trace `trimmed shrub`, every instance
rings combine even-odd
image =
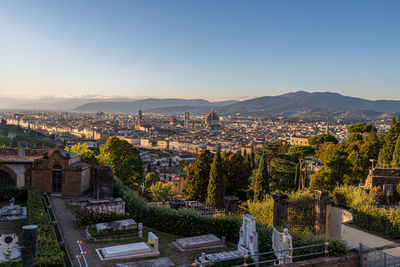
[[[13,196],[16,201],[26,201],[27,199],[27,188],[8,187],[0,187],[0,200],[3,201],[7,201],[11,199]]]
[[[126,215],[119,215],[112,213],[99,213],[91,211],[90,211],[81,210],[76,213],[76,220],[77,226],[86,226],[95,224],[99,223],[108,222],[126,219],[130,217]]]
[[[28,193],[27,203],[28,215],[28,224],[38,226],[37,247],[37,251],[35,259],[35,266],[42,267],[53,267],[64,266],[64,253],[60,249],[58,245],[57,241],[53,233],[48,216],[45,210],[41,195],[41,194],[37,188],[29,188]]]
[[[115,195],[125,200],[127,210],[131,215],[135,221],[142,222],[147,226],[160,231],[181,236],[193,236],[212,233],[219,237],[225,236],[229,242],[237,243],[239,239],[239,232],[242,221],[240,218],[230,216],[220,217],[202,216],[191,210],[182,208],[178,210],[167,208],[152,206],[148,206],[144,200],[139,197],[138,193],[125,186],[118,180],[118,179],[114,179],[114,191]],[[348,250],[345,244],[341,241],[301,234],[293,232],[293,244],[295,247],[307,245],[323,243],[329,240],[330,244],[329,249],[331,251],[330,255],[337,256],[346,254]],[[259,237],[259,248],[260,252],[272,251],[272,228],[261,224],[257,224],[257,229]],[[320,248],[308,249],[307,252],[316,251],[321,251],[321,247]]]
[[[338,186],[333,192],[332,200],[337,205],[349,209],[353,216],[353,221],[354,225],[380,233],[390,238],[395,239],[400,238],[400,210],[388,209],[378,207],[378,199],[374,194],[356,186]]]

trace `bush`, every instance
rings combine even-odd
[[[27,188],[8,187],[0,187],[0,200],[3,201],[7,201],[11,199],[13,196],[16,201],[26,201],[27,199]]]
[[[138,229],[137,228],[135,229],[122,230],[104,231],[98,232],[96,228],[96,227],[91,226],[93,227],[88,227],[87,231],[89,232],[92,237],[103,237],[116,236],[123,235],[134,234],[138,233]]]
[[[332,199],[335,205],[345,208],[349,208],[351,209],[357,207],[361,205],[377,205],[378,201],[374,194],[368,192],[364,189],[356,186],[342,185],[344,186],[339,186],[334,189],[332,193]]]
[[[311,194],[307,193],[307,191],[299,191],[289,195],[288,218],[287,226],[290,230],[303,233],[309,234],[313,234],[313,220],[309,219],[313,217],[313,198]],[[245,203],[246,204],[248,213],[257,218],[257,222],[261,223],[272,228],[273,224],[273,212],[274,202],[272,196],[268,195],[263,201],[252,201],[250,200]],[[246,210],[243,206],[242,209]]]
[[[37,245],[37,253],[35,259],[35,266],[41,267],[58,266],[64,266],[64,253],[60,249],[57,242],[52,230],[48,216],[45,210],[41,195],[37,188],[30,188],[28,191],[27,203],[28,215],[28,224],[38,226]]]
[[[368,192],[361,188],[353,186],[341,186],[336,188],[333,192],[332,200],[337,205],[349,209],[353,216],[353,221],[354,225],[380,233],[390,238],[396,239],[400,238],[400,210],[388,209],[378,207],[378,199],[372,192]]]
[[[108,222],[126,219],[130,217],[126,215],[119,215],[112,213],[99,213],[91,211],[79,210],[76,215],[76,220],[77,226],[84,226],[91,225],[99,223]]]
[[[160,231],[181,236],[193,236],[212,233],[219,237],[225,236],[229,242],[237,243],[239,239],[239,232],[242,221],[240,218],[228,216],[224,217],[216,217],[202,216],[191,210],[182,208],[178,210],[154,206],[148,206],[144,200],[140,198],[138,194],[122,184],[118,179],[115,179],[114,188],[115,195],[125,200],[127,210],[131,215],[135,221],[142,222],[147,226]],[[259,252],[272,251],[272,228],[261,224],[257,224],[257,228],[259,239]],[[293,232],[293,246],[299,246],[322,243],[329,239],[300,234]],[[330,250],[332,255],[344,255],[347,251],[347,247],[343,242],[335,240],[331,240]],[[309,249],[306,251],[315,251],[315,249]]]

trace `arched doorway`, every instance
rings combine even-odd
[[[54,165],[52,169],[52,193],[61,193],[62,191],[62,167],[59,165]]]
[[[0,170],[0,187],[9,187],[16,186],[16,185],[10,174],[2,170]]]

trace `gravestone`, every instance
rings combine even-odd
[[[119,260],[135,258],[144,258],[148,257],[159,256],[158,245],[158,237],[151,232],[148,232],[148,243],[143,242],[133,243],[96,249],[97,254],[102,261],[107,260]],[[150,242],[154,243],[154,245],[149,245]]]
[[[97,232],[103,232],[119,230],[129,230],[138,228],[136,222],[132,219],[125,219],[127,220],[122,220],[109,222],[101,223],[96,224],[96,228]]]
[[[142,238],[143,236],[143,223],[139,223],[138,226],[138,230],[139,232],[138,231],[139,238]]]
[[[240,229],[240,237],[238,245],[238,251],[239,251],[243,252],[248,254],[246,255],[253,255],[258,253],[258,234],[256,230],[256,218],[248,214],[244,214],[246,215],[243,215],[243,220],[242,225]]]
[[[172,245],[182,252],[193,251],[203,250],[210,249],[215,249],[222,248],[226,247],[223,241],[214,235],[212,234],[208,234],[206,235],[196,236],[192,237],[177,239],[176,242],[172,242]]]
[[[8,260],[13,260],[17,259],[21,257],[20,248],[18,244],[18,236],[14,233],[12,234],[4,234],[0,235],[0,263],[10,261]]]
[[[208,262],[215,261],[225,261],[237,259],[243,259],[244,253],[244,252],[235,250],[237,251],[231,251],[221,252],[209,254],[202,253],[202,254],[199,258],[195,260],[195,263],[199,265],[200,266],[207,266]]]

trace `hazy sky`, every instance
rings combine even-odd
[[[298,90],[317,91],[332,91],[372,99],[400,99],[400,1],[334,0],[279,0],[271,1],[239,0],[146,0],[138,1],[106,0],[64,0],[0,0],[0,95],[41,96],[58,95],[107,95],[173,97],[217,99],[241,99],[255,96],[274,95]]]

